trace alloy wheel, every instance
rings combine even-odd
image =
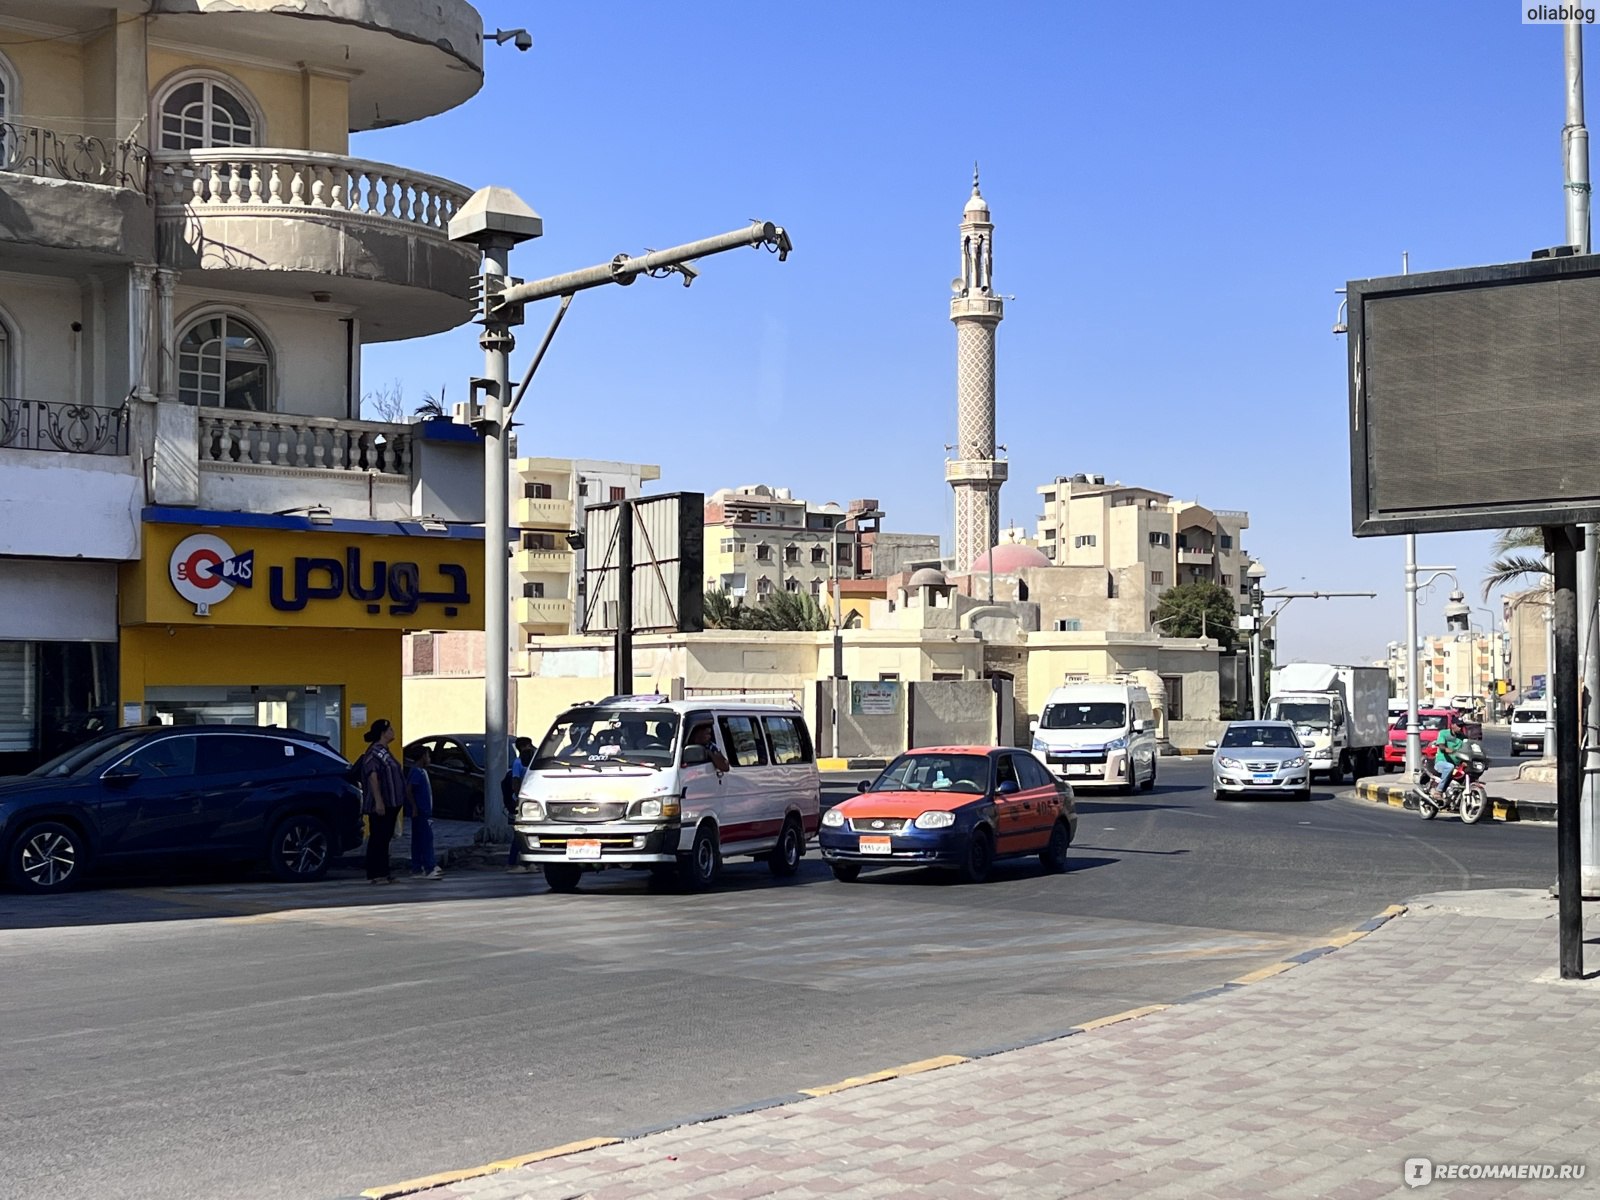
[[[77,868],[78,848],[69,836],[55,829],[44,829],[28,837],[20,849],[19,864],[22,874],[33,887],[44,890],[62,887]]]
[[[286,874],[293,877],[302,877],[318,873],[327,862],[329,849],[327,834],[317,823],[295,821],[288,825],[281,836],[278,845],[278,853]]]

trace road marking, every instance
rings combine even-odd
[[[1126,1021],[1137,1019],[1170,1008],[1169,1004],[1154,1004],[1133,1009],[1078,1025],[1075,1028],[1083,1032],[1087,1032]]]
[[[900,1067],[849,1078],[834,1084],[812,1089],[799,1089],[802,1096],[817,1097],[830,1095],[847,1090],[893,1079],[899,1077],[923,1073],[970,1061],[968,1057],[960,1055],[945,1055],[914,1062]]]
[[[1236,984],[1245,985],[1260,981],[1282,973],[1300,964],[1289,962],[1279,962],[1250,973],[1231,981]]]
[[[359,1194],[365,1200],[392,1200],[412,1193],[505,1171],[543,1161],[620,1143],[621,1139],[612,1137],[597,1137],[569,1143],[528,1154],[500,1160],[474,1168],[442,1172],[397,1183],[366,1189]]]

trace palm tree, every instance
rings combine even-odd
[[[1494,590],[1518,583],[1530,583],[1536,590],[1547,590],[1551,587],[1550,569],[1543,555],[1543,533],[1539,527],[1513,527],[1501,531],[1496,537],[1493,548],[1496,556],[1489,566],[1483,586],[1483,593],[1486,600]],[[1531,555],[1530,549],[1540,552]]]
[[[736,598],[726,591],[709,591],[704,594],[703,623],[706,628],[729,629],[747,628],[747,619],[751,614],[745,609],[742,597]]]
[[[818,631],[830,628],[830,618],[812,595],[802,592],[777,591],[762,599],[759,605],[747,614],[745,628],[775,631]]]

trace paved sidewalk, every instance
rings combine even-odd
[[[1494,804],[1493,819],[1505,821],[1555,821],[1555,782],[1534,781],[1523,777],[1524,768],[1533,764],[1520,766],[1490,767],[1482,777]],[[1356,795],[1363,799],[1402,808],[1408,786],[1403,774],[1377,776],[1359,779],[1355,786]]]
[[[1440,1181],[1423,1193],[1451,1197],[1581,1196],[1600,1175],[1600,1061],[1590,1062],[1600,1035],[1599,983],[1558,981],[1555,904],[1540,892],[1496,891],[1426,896],[1369,935],[1299,965],[1171,1007],[1021,1049],[640,1136],[427,1189],[427,1200],[612,1200],[763,1197],[1307,1197],[1360,1198],[1404,1194],[1402,1163],[1418,1156],[1438,1162],[1586,1164],[1585,1182]],[[1591,964],[1600,967],[1600,945],[1588,946]]]

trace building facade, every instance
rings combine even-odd
[[[859,517],[854,514],[880,512],[874,499],[853,500],[846,509],[832,502],[816,506],[795,497],[789,489],[761,484],[720,489],[707,498],[705,508],[704,565],[706,591],[721,591],[754,604],[779,591],[807,594],[823,603],[836,568],[839,579],[861,578],[863,560],[870,556],[872,541],[878,536],[882,517]]]
[[[1497,631],[1437,635],[1420,638],[1418,656],[1418,704],[1448,706],[1458,697],[1471,697],[1475,703],[1493,707],[1492,701],[1496,696],[1496,681],[1505,677],[1505,653],[1509,644],[1505,634]],[[1388,643],[1386,660],[1381,663],[1389,672],[1393,697],[1404,698],[1407,693],[1407,667],[1405,642]]]
[[[531,638],[581,632],[585,619],[585,577],[588,548],[572,544],[571,534],[584,530],[586,507],[640,497],[645,484],[660,479],[659,466],[582,459],[520,458],[513,461],[514,497],[511,523],[518,538],[510,573],[514,644],[523,645]]]
[[[1237,510],[1213,509],[1154,490],[1107,482],[1102,475],[1077,474],[1037,487],[1043,511],[1037,522],[1036,545],[1053,565],[1096,569],[1105,572],[1108,591],[1112,600],[1133,601],[1148,627],[1163,593],[1176,584],[1202,581],[1224,586],[1237,600],[1241,614],[1249,611],[1248,556],[1242,547],[1242,532],[1249,527],[1249,513]]]
[[[347,732],[357,713],[398,716],[400,629],[411,624],[449,628],[481,618],[481,567],[446,523],[414,521],[421,428],[360,419],[362,346],[440,332],[466,321],[476,250],[449,242],[448,221],[471,190],[415,169],[352,157],[350,134],[422,119],[461,104],[482,87],[482,19],[467,0],[192,1],[155,11],[143,0],[0,0],[0,595],[0,771],[26,765],[95,730],[144,721],[284,717]]]

